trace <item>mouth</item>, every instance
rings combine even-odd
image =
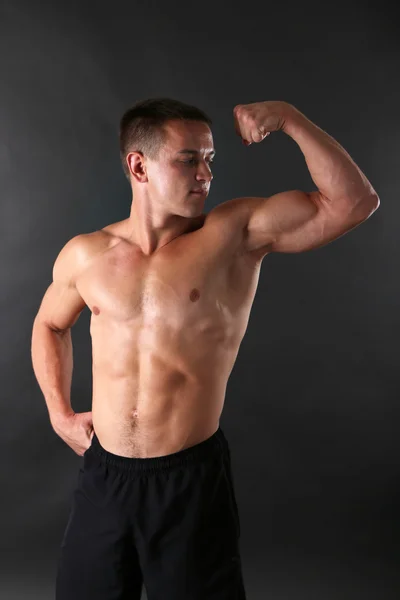
[[[207,194],[207,190],[193,190],[189,193],[194,194],[201,195],[205,195]]]

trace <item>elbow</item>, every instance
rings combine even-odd
[[[379,196],[375,193],[373,193],[364,198],[357,203],[354,209],[354,213],[359,221],[361,222],[368,219],[380,206],[380,201]]]
[[[378,195],[374,192],[368,199],[367,202],[367,206],[368,216],[367,218],[370,216],[379,208],[380,204],[380,199]]]
[[[372,208],[372,212],[373,212],[378,208],[379,208],[380,203],[380,199],[377,193],[371,185],[371,189],[370,192],[367,197],[367,201]]]
[[[50,323],[37,316],[34,321],[33,329],[34,328],[38,327],[45,328],[44,330],[45,330],[62,335],[69,331],[71,329],[60,329],[56,327]]]

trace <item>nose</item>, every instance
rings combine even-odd
[[[212,182],[210,181],[214,178],[213,177],[210,167],[205,161],[201,161],[196,176],[196,180],[201,181],[207,181]]]

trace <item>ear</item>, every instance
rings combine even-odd
[[[145,160],[142,152],[138,151],[134,151],[130,152],[126,155],[126,163],[131,176],[139,183],[148,182]]]

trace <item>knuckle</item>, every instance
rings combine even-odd
[[[239,118],[243,118],[246,114],[246,110],[244,106],[245,105],[238,105],[234,108],[236,109],[235,115]]]

